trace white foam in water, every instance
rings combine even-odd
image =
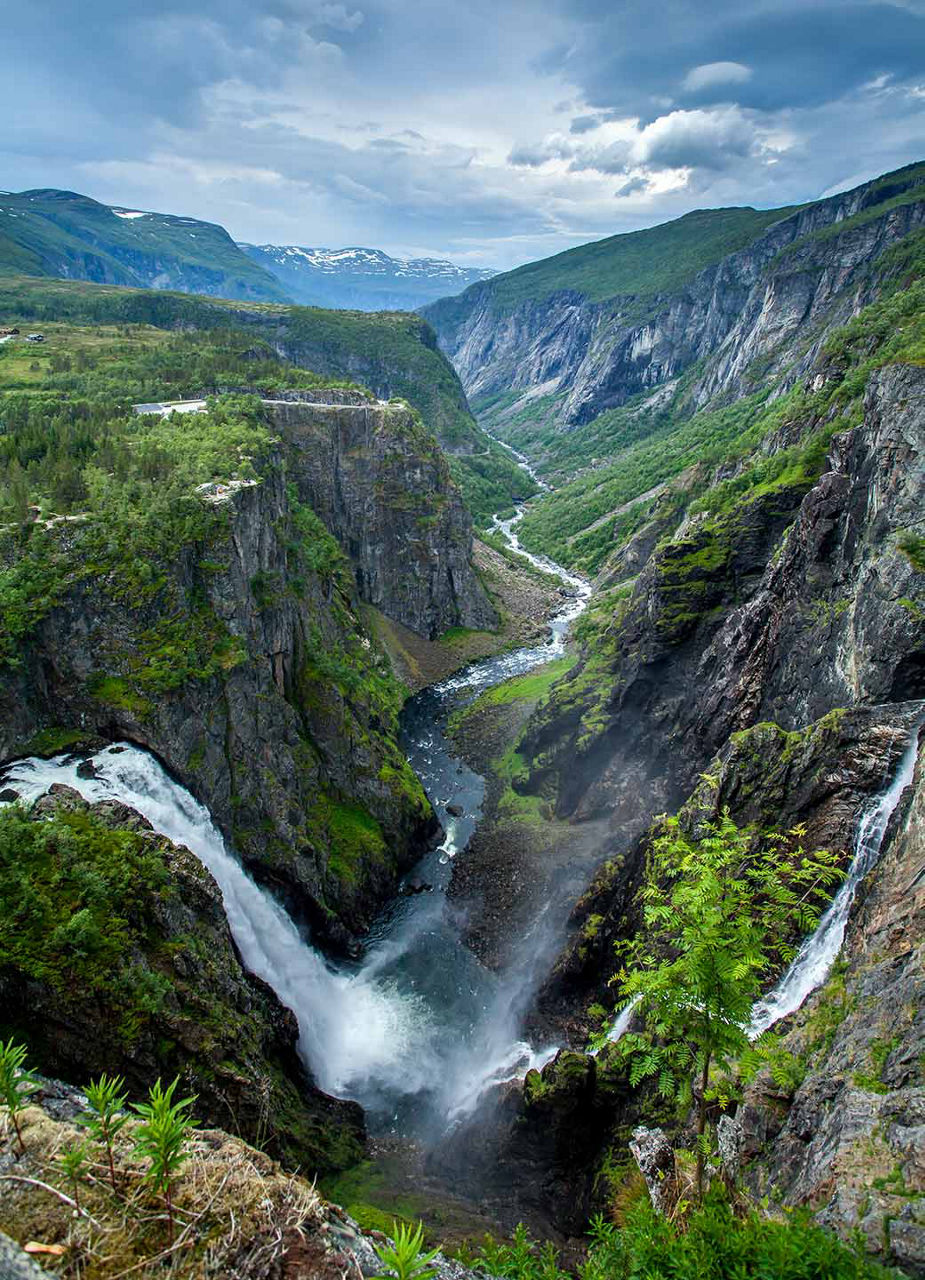
[[[301,1052],[320,1087],[333,1094],[350,1096],[369,1075],[400,1078],[409,1092],[425,1087],[430,1076],[425,1049],[429,1039],[428,1014],[421,1002],[367,976],[333,972],[318,952],[305,942],[290,917],[271,895],[258,887],[229,850],[206,809],[164,771],[156,759],[136,747],[124,744],[92,756],[96,777],[78,777],[79,760],[63,755],[49,761],[33,758],[16,761],[4,774],[5,784],[16,789],[27,803],[44,794],[53,783],[67,784],[89,801],[116,799],[140,812],[160,834],[189,848],[211,872],[221,889],[229,925],[247,968],[264,980],[299,1018]]]
[[[228,922],[246,967],[266,982],[299,1019],[299,1050],[319,1086],[330,1093],[354,1098],[392,1124],[409,1105],[430,1133],[472,1111],[487,1088],[544,1065],[557,1051],[556,1045],[537,1050],[519,1038],[520,1019],[542,961],[557,945],[552,924],[542,913],[522,940],[510,969],[502,977],[484,969],[465,946],[441,892],[400,898],[374,935],[361,967],[337,970],[304,938],[283,907],[249,877],[202,806],[145,751],[123,743],[92,756],[93,777],[78,777],[79,759],[68,757],[19,760],[5,770],[4,781],[31,802],[58,781],[75,789],[90,802],[114,798],[143,814],[158,832],[189,848],[212,873],[222,892]],[[514,551],[569,586],[570,596],[551,623],[549,642],[477,663],[433,689],[437,720],[421,725],[413,759],[433,803],[444,809],[446,836],[433,858],[444,868],[467,842],[473,821],[445,814],[452,783],[446,776],[447,765],[461,773],[443,740],[440,724],[444,711],[502,680],[528,671],[563,654],[568,627],[586,606],[591,585],[561,567],[520,547],[514,528],[524,511],[496,525]]]
[[[608,1041],[613,1042],[619,1041],[628,1029],[637,1005],[642,996],[637,995],[623,1008],[615,1020],[608,1034]]]
[[[916,764],[919,726],[917,723],[892,784],[862,817],[855,838],[854,855],[847,874],[813,934],[804,941],[787,972],[769,995],[755,1004],[750,1034],[757,1037],[778,1021],[796,1011],[810,994],[825,982],[842,947],[847,923],[859,884],[877,862],[888,824],[904,790],[911,782]]]

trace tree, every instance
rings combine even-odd
[[[644,1019],[644,1032],[621,1037],[621,1051],[630,1061],[630,1083],[655,1076],[662,1096],[685,1096],[694,1073],[700,1076],[697,1109],[697,1192],[702,1199],[708,1102],[722,1095],[710,1086],[711,1068],[728,1071],[735,1059],[748,1054],[752,1006],[772,972],[789,961],[795,950],[792,939],[812,928],[838,874],[830,854],[822,850],[809,855],[798,844],[803,828],[780,834],[738,828],[725,809],[717,822],[702,825],[698,839],[689,838],[677,817],[661,819],[661,831],[653,842],[640,895],[644,926],[639,935],[621,947],[623,965],[616,976],[621,986],[621,1007],[634,1002]]]

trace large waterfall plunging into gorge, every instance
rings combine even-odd
[[[532,922],[507,969],[500,975],[482,965],[462,941],[462,922],[445,900],[454,858],[464,850],[478,823],[484,781],[454,756],[442,731],[449,713],[489,687],[562,655],[569,626],[585,606],[591,589],[579,578],[520,547],[512,530],[521,513],[498,524],[516,551],[566,583],[571,595],[551,622],[548,642],[477,663],[410,699],[403,715],[405,749],[445,829],[444,842],[417,865],[413,875],[433,886],[433,892],[399,895],[372,928],[362,961],[334,964],[313,948],[278,901],[251,879],[210,818],[209,812],[148,753],[131,743],[114,744],[85,761],[73,756],[22,759],[4,768],[4,781],[28,803],[59,782],[75,789],[89,801],[116,799],[141,813],[159,833],[189,848],[212,873],[222,893],[229,925],[246,967],[264,980],[299,1018],[300,1052],[320,1088],[361,1102],[374,1126],[432,1139],[473,1106],[487,1087],[546,1061],[555,1047],[535,1048],[519,1039],[519,1021],[546,959],[560,939],[567,904],[558,913],[546,907]]]

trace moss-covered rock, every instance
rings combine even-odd
[[[137,813],[111,801],[90,806],[71,790],[59,786],[27,812],[14,805],[0,810],[0,1034],[22,1038],[39,1068],[80,1085],[102,1072],[123,1074],[133,1096],[138,1097],[158,1078],[179,1077],[197,1096],[197,1114],[211,1124],[220,1121],[311,1173],[344,1167],[360,1157],[364,1140],[362,1114],[355,1104],[336,1101],[313,1088],[296,1055],[297,1024],[267,986],[243,970],[227,927],[219,887],[192,853],[155,834]]]

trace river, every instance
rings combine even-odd
[[[87,800],[118,799],[142,813],[157,831],[190,848],[213,874],[222,892],[229,925],[247,967],[266,981],[299,1018],[301,1053],[321,1089],[362,1103],[372,1130],[432,1141],[474,1106],[486,1087],[544,1062],[556,1047],[530,1044],[520,1038],[520,1021],[543,961],[552,950],[551,922],[543,911],[529,925],[506,972],[499,974],[483,966],[462,940],[463,920],[446,897],[455,858],[463,856],[481,815],[485,781],[456,757],[444,734],[448,715],[489,687],[561,656],[571,624],[586,606],[591,586],[559,566],[520,547],[516,532],[522,510],[494,523],[512,550],[561,580],[570,594],[550,622],[548,641],[479,662],[410,698],[401,717],[403,744],[444,828],[443,841],[418,864],[404,882],[430,885],[426,892],[401,892],[374,923],[360,960],[335,964],[315,949],[276,900],[249,877],[204,808],[152,755],[129,743],[111,745],[84,762],[80,756],[22,759],[3,769],[3,782],[30,802],[57,781],[77,789]]]

